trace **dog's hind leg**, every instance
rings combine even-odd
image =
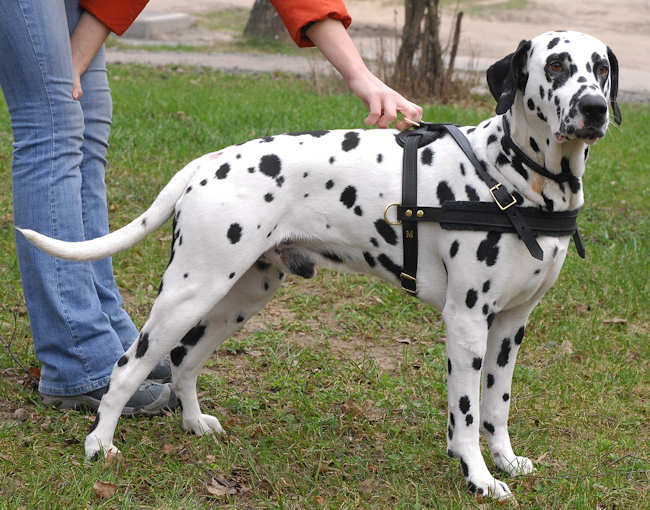
[[[479,402],[481,365],[487,345],[488,325],[483,315],[464,302],[459,303],[448,296],[443,312],[443,317],[447,328],[448,409],[448,452],[450,456],[459,459],[469,490],[474,493],[484,496],[489,496],[501,500],[511,496],[511,492],[505,483],[495,479],[490,473],[481,454],[479,443],[479,427],[480,421]]]
[[[524,335],[525,326],[531,307],[526,306],[498,313],[495,318],[489,333],[487,351],[483,365],[481,407],[481,431],[487,440],[491,455],[497,467],[512,476],[531,473],[534,469],[532,462],[527,458],[514,455],[508,431],[508,420],[511,397],[511,383],[517,354]]]
[[[226,296],[216,304],[207,317],[192,328],[171,352],[172,369],[174,390],[182,405],[183,427],[199,435],[211,432],[224,432],[217,418],[201,412],[197,396],[196,381],[201,368],[219,345],[239,329],[270,300],[283,281],[284,273],[260,258],[237,282]]]
[[[221,275],[216,267],[212,272],[204,271],[205,279],[191,279],[183,285],[172,285],[168,280],[184,278],[170,270],[172,265],[165,274],[166,285],[155,301],[150,315],[142,330],[139,338],[116,364],[111,377],[109,388],[103,397],[99,406],[95,423],[85,442],[86,457],[92,458],[102,450],[106,452],[116,452],[117,448],[112,444],[113,436],[121,411],[128,400],[158,361],[164,357],[189,331],[206,318],[217,303],[226,296],[236,282],[227,275]],[[255,261],[248,262],[244,260],[238,261],[239,266],[247,267]]]

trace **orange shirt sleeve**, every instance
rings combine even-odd
[[[303,47],[314,46],[310,39],[304,35],[304,29],[314,22],[328,18],[332,18],[341,21],[346,29],[351,24],[351,18],[342,0],[271,0],[271,2],[277,10],[292,38],[298,46]]]
[[[133,22],[148,2],[148,0],[80,0],[80,6],[84,9],[92,14],[112,31],[118,35],[122,35]]]

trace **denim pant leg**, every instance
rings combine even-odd
[[[104,47],[101,47],[81,78],[83,95],[80,101],[83,113],[85,128],[80,169],[82,178],[81,194],[82,200],[82,216],[86,240],[102,236],[109,232],[105,178],[106,156],[112,116],[112,101],[107,76]],[[94,278],[95,288],[103,310],[126,351],[137,337],[138,331],[122,306],[123,302],[113,275],[112,261],[109,257],[91,262]],[[82,12],[79,6],[79,0],[66,0],[66,8],[70,32],[74,29]]]
[[[83,178],[80,168],[83,160],[84,120],[81,104],[71,99],[72,73],[68,27],[63,1],[13,0],[0,2],[0,83],[10,112],[14,143],[12,177],[15,223],[19,226],[37,230],[55,238],[76,241],[85,239],[82,192]],[[40,392],[56,395],[71,395],[87,392],[107,385],[114,362],[124,353],[123,345],[103,310],[96,289],[92,264],[67,261],[49,256],[32,246],[18,234],[16,246],[27,308],[29,313],[36,355],[42,363]]]

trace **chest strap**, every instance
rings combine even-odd
[[[418,222],[438,222],[442,229],[505,232],[517,233],[533,257],[543,261],[543,251],[536,239],[537,235],[559,236],[572,235],[579,255],[584,259],[585,253],[577,225],[578,210],[558,212],[549,212],[530,207],[519,207],[516,200],[505,187],[491,176],[477,158],[469,141],[456,125],[423,123],[418,129],[400,132],[395,139],[403,147],[402,204],[390,204],[385,211],[396,205],[398,222],[403,226],[402,238],[404,255],[403,268],[400,277],[402,287],[407,293],[417,294],[418,232]],[[447,133],[451,135],[475,169],[478,176],[489,188],[494,203],[482,202],[448,201],[437,207],[423,207],[417,205],[417,149]]]

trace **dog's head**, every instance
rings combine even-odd
[[[543,34],[528,41],[521,41],[516,51],[493,64],[487,71],[487,79],[490,90],[497,102],[496,113],[503,114],[513,106],[518,92],[522,95],[524,112],[532,123],[541,121],[547,124],[557,142],[579,138],[590,144],[605,135],[609,122],[608,99],[611,103],[614,120],[617,124],[621,124],[621,114],[616,101],[618,89],[618,62],[613,52],[602,42],[588,35],[570,31],[555,31]]]

